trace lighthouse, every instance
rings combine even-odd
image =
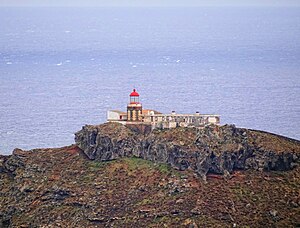
[[[134,122],[141,121],[142,109],[142,105],[139,101],[139,95],[135,88],[129,95],[130,99],[130,101],[128,105],[127,106],[127,121],[132,121]]]
[[[160,112],[156,111],[152,109],[142,109],[142,105],[139,100],[140,94],[134,89],[129,95],[129,101],[126,112],[115,110],[109,110],[107,113],[107,121],[110,122],[117,122],[117,123],[133,127],[133,129],[144,132],[150,127],[152,129],[166,129],[178,127],[191,127],[202,128],[208,125],[220,125],[220,115],[212,114],[200,114],[198,111],[194,114],[178,114],[173,111],[169,114],[164,114]]]

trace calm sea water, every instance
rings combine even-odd
[[[42,147],[58,147],[74,143],[73,134],[85,124],[98,124],[106,121],[106,110],[111,109],[125,109],[131,89],[135,86],[140,93],[143,106],[168,113],[174,110],[179,113],[220,113],[222,123],[233,123],[237,126],[264,130],[300,139],[300,8],[154,8],[150,9],[134,8],[107,9],[73,8],[0,8],[0,153],[9,154],[16,147],[27,149]]]

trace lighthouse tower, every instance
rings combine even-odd
[[[133,93],[132,91],[130,95],[129,94],[130,98],[130,102],[127,106],[127,121],[132,121],[136,122],[141,121],[142,108],[142,104],[139,101],[139,95],[135,89],[133,89]]]

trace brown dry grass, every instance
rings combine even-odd
[[[123,227],[187,227],[192,224],[196,224],[200,227],[231,227],[235,224],[240,227],[294,227],[300,224],[300,200],[299,196],[300,182],[300,168],[287,172],[255,172],[251,171],[237,172],[231,178],[226,180],[222,177],[209,176],[206,184],[196,177],[189,171],[182,172],[171,169],[167,166],[135,158],[128,158],[107,162],[96,162],[87,160],[81,151],[75,146],[56,149],[42,149],[25,153],[24,160],[26,165],[24,169],[19,169],[14,180],[10,179],[5,173],[1,173],[0,214],[4,214],[14,208],[11,222],[17,227],[39,225],[58,227],[102,227],[106,226]],[[61,189],[69,191],[70,195],[63,200],[54,200],[48,197],[52,189]],[[25,192],[26,188],[31,190]]]

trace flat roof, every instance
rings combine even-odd
[[[115,112],[119,114],[127,115],[127,113],[122,111],[116,110],[109,110],[109,112]]]
[[[181,116],[179,117],[184,116],[188,116],[192,117],[197,116],[208,117],[212,116],[213,117],[220,117],[220,115],[216,114],[175,114],[169,113],[171,114],[152,114],[154,115],[149,114],[146,116],[158,116],[156,117],[161,116]]]
[[[155,110],[149,109],[143,109],[142,112],[142,114],[147,114],[149,112],[153,111],[155,115],[156,114],[162,114],[162,113]]]

